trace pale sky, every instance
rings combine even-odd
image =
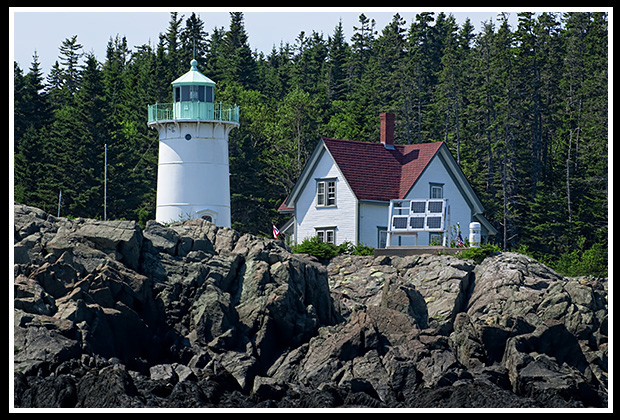
[[[77,42],[83,45],[83,52],[93,52],[100,62],[105,60],[106,47],[109,40],[117,35],[126,37],[129,48],[149,43],[154,47],[158,44],[159,34],[167,31],[170,19],[170,11],[175,9],[163,8],[10,8],[10,70],[14,59],[25,73],[31,65],[33,55],[36,49],[43,72],[47,74],[59,55],[59,48],[64,40],[77,34]],[[482,21],[495,20],[501,11],[510,11],[510,23],[516,26],[519,9],[459,8],[425,9],[413,8],[254,8],[211,8],[181,9],[175,10],[187,18],[195,11],[204,23],[205,31],[210,34],[215,27],[228,29],[230,22],[229,11],[242,11],[244,15],[244,26],[249,38],[250,48],[268,54],[274,45],[278,47],[281,42],[293,44],[301,31],[310,36],[313,30],[323,34],[325,39],[332,34],[341,19],[347,43],[354,33],[353,26],[358,26],[360,13],[376,21],[376,29],[379,33],[392,19],[395,13],[399,13],[405,20],[407,29],[415,19],[416,14],[425,11],[452,13],[460,26],[469,17],[477,32],[482,26]]]

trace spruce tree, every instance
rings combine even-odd
[[[348,55],[348,46],[345,40],[341,21],[335,29],[333,37],[329,38],[329,53],[328,58],[329,62],[328,81],[328,96],[331,101],[344,99],[347,93],[347,81],[346,66]]]
[[[243,13],[239,12],[230,12],[231,19],[229,29],[225,34],[221,50],[222,69],[224,70],[222,82],[237,82],[246,88],[254,88],[257,84],[257,65],[253,57],[252,52],[248,43],[248,37],[245,31],[243,20]]]

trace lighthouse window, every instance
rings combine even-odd
[[[182,86],[174,88],[174,101],[177,102],[181,101],[186,102],[190,101],[209,102],[214,102],[213,86],[207,86],[191,85],[189,86]]]
[[[193,101],[197,101],[204,102],[205,100],[205,86],[199,86],[193,85],[191,86],[190,87],[190,100]]]
[[[190,100],[190,86],[181,86],[181,100],[182,102],[186,102]]]

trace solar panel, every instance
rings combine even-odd
[[[412,213],[425,213],[426,203],[427,202],[421,201],[412,201],[411,204],[411,209]]]
[[[442,224],[442,217],[430,216],[426,218],[427,226],[430,229],[440,229]]]
[[[443,207],[443,201],[429,201],[428,204],[428,212],[431,213],[442,213]]]
[[[407,217],[405,216],[403,217],[394,217],[393,220],[393,228],[396,229],[406,229],[407,227]]]
[[[392,202],[392,229],[411,231],[440,231],[444,229],[447,203],[445,199],[415,199],[413,200],[401,200]]]
[[[424,227],[424,225],[425,217],[411,217],[410,222],[410,227],[413,229],[423,229]]]

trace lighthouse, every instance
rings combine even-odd
[[[159,151],[157,181],[156,221],[166,223],[195,218],[202,218],[220,226],[231,227],[231,219],[228,141],[229,132],[239,125],[239,107],[235,105],[231,106],[216,102],[214,96],[215,82],[198,71],[195,58],[189,71],[171,83],[173,91],[173,103],[148,105],[148,126],[159,131]]]

